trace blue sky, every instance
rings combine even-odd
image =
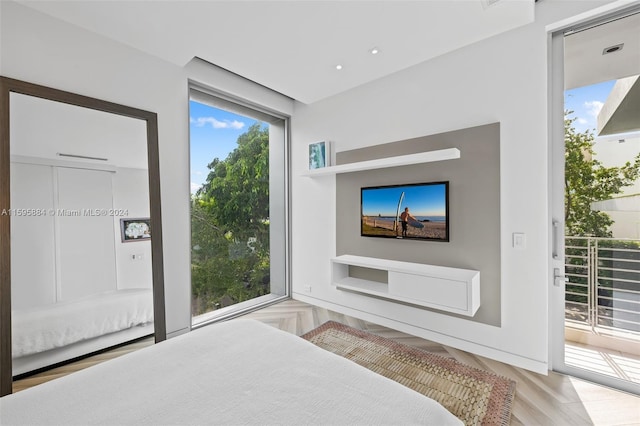
[[[206,166],[216,157],[222,160],[226,159],[229,153],[235,149],[238,137],[247,131],[250,126],[257,122],[257,120],[232,113],[190,100],[190,140],[191,194],[195,192],[206,180],[209,170]]]
[[[414,216],[445,216],[445,185],[426,185],[424,186],[404,186],[387,188],[369,189],[363,190],[362,197],[362,209],[363,215],[370,215],[395,216],[398,202],[400,195],[404,190],[405,196],[401,206],[401,210],[408,206]]]
[[[569,116],[578,118],[573,124],[577,132],[583,132],[589,128],[595,135],[597,126],[597,116],[601,109],[615,83],[615,80],[582,87],[565,91],[565,110],[571,110],[575,112]]]

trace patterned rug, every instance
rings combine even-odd
[[[509,425],[512,403],[515,393],[515,381],[433,354],[331,321],[329,321],[301,337],[323,348],[353,361],[375,372],[402,384],[437,401],[467,425]]]

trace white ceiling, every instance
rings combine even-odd
[[[118,41],[181,66],[198,57],[305,103],[312,103],[488,37],[532,22],[534,17],[534,0],[500,0],[489,7],[490,0],[471,0],[367,1],[363,0],[235,1],[204,0],[184,1],[49,0],[45,1],[18,0],[21,4]],[[640,14],[565,37],[565,88],[569,89],[628,76],[640,74]],[[124,137],[117,137],[119,125],[110,124],[109,138],[80,154],[116,159],[114,140],[126,141]],[[48,134],[43,121],[38,127],[25,124],[24,129],[40,140]],[[624,42],[624,48],[616,53],[602,55],[603,48]],[[144,164],[128,163],[126,157],[116,160],[123,167],[145,167]],[[375,46],[380,49],[380,54],[372,55],[368,51]],[[58,151],[64,151],[64,137],[60,137]],[[27,145],[19,155],[30,155]],[[334,68],[339,62],[344,67],[340,72]],[[146,153],[131,157],[146,159]],[[50,111],[42,117],[54,117]],[[56,156],[53,150],[45,156]],[[55,119],[59,128],[62,119]]]
[[[473,0],[367,1],[363,0],[235,1],[204,0],[196,1],[111,1],[86,0],[64,1],[27,1],[19,3],[118,41],[181,66],[198,57],[302,102],[311,103],[382,77],[472,43],[532,22],[534,18],[534,0]],[[381,53],[373,55],[368,52],[377,46]],[[344,68],[338,71],[334,68],[340,63]]]
[[[598,135],[606,135],[637,130],[640,125],[640,85],[637,78],[631,78],[640,74],[640,12],[632,15],[583,30],[564,37],[565,65],[565,91],[608,81],[617,80],[598,117]],[[622,44],[621,49],[611,53],[603,54],[604,49]]]
[[[602,25],[572,34],[565,37],[565,90],[572,89],[640,74],[640,13]],[[602,55],[604,48],[624,43],[623,48],[616,52]]]

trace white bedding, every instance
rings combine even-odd
[[[153,322],[153,298],[151,289],[128,289],[102,293],[77,300],[52,304],[34,308],[12,311],[12,357],[17,358],[69,345],[77,342]]]
[[[324,350],[300,338],[252,320],[234,320],[205,327],[104,363],[0,399],[0,425],[96,425],[162,425],[319,424],[326,425],[349,424],[396,424],[462,425],[460,421],[438,403],[393,381],[376,374],[348,360]]]

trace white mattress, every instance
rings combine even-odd
[[[252,320],[235,320],[224,323],[211,325],[104,363],[0,399],[0,425],[114,425],[293,424],[352,425],[395,424],[462,425],[460,421],[438,403],[393,381],[376,374],[348,360],[324,350],[300,338]]]
[[[153,322],[153,298],[151,289],[128,289],[102,293],[73,301],[56,303],[35,308],[12,311],[12,357],[16,358],[66,346],[77,342]]]

